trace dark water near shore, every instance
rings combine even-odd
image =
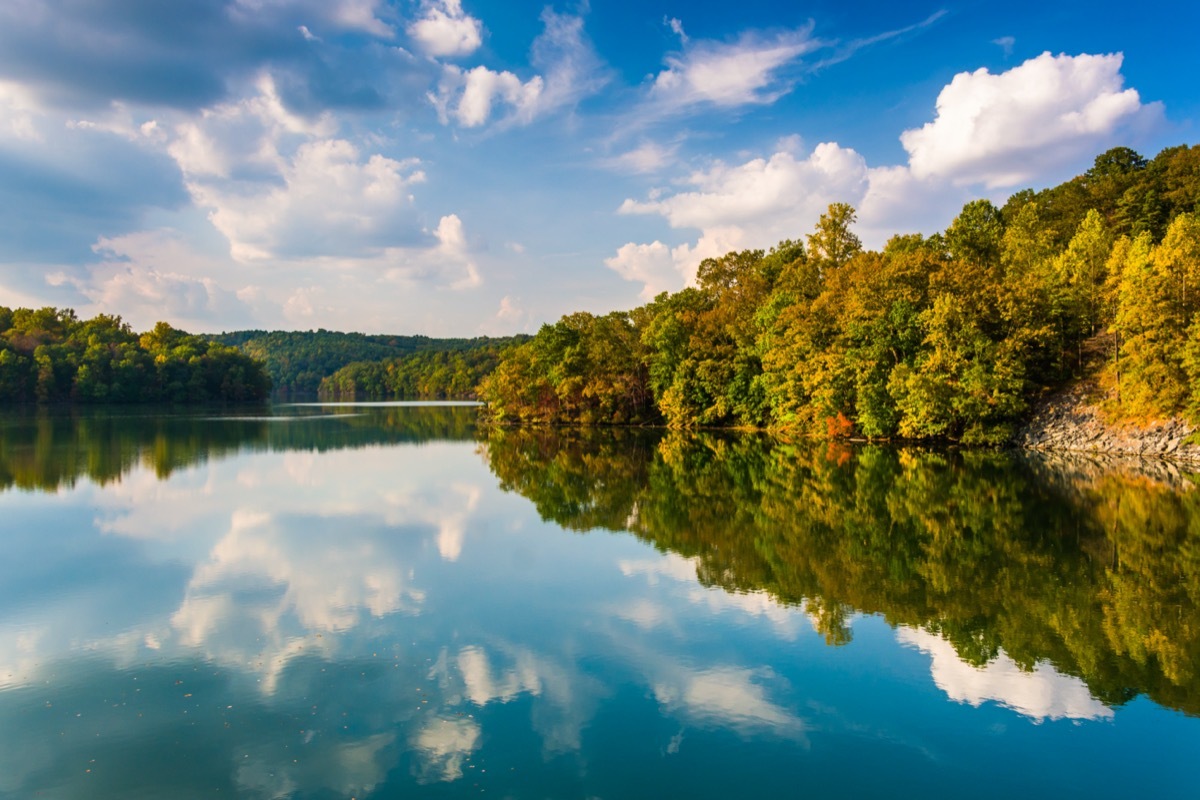
[[[786,443],[763,437],[622,430],[477,429],[472,408],[278,406],[268,411],[233,414],[27,413],[0,416],[0,798],[641,797],[1200,797],[1200,495],[1187,476],[1155,481],[1137,470],[1064,469],[1010,454]]]

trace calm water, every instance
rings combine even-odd
[[[1185,478],[1158,480],[1074,462],[1063,468],[1004,455],[785,444],[762,438],[625,431],[476,430],[472,408],[278,408],[260,415],[10,415],[0,418],[0,798],[59,798],[678,797],[1200,797],[1200,495]]]

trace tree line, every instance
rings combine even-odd
[[[0,307],[0,402],[15,403],[77,402],[82,403],[130,403],[153,402],[188,403],[259,401],[269,396],[271,382],[260,364],[237,349],[176,329],[161,321],[149,332],[139,335],[118,316],[101,314],[89,320],[80,320],[73,310],[48,307],[37,309]]]
[[[458,399],[475,399],[477,385],[498,366],[503,350],[518,339],[494,339],[466,349],[450,350],[424,350],[403,357],[351,363],[321,380],[317,394],[323,398],[351,400],[422,399],[435,400]]]
[[[233,346],[263,363],[277,393],[307,396],[318,394],[323,380],[352,364],[385,362],[422,352],[437,351],[465,351],[509,342],[486,337],[437,339],[421,335],[370,335],[356,332],[346,333],[321,329],[314,331],[277,331],[251,330],[228,332],[210,336],[214,341]],[[354,377],[348,375],[337,378],[330,390],[348,394]],[[361,386],[356,389],[359,398],[382,399],[387,394],[376,397],[373,390]]]
[[[1090,353],[1100,352],[1106,365],[1098,378],[1117,417],[1149,417],[1184,413],[1200,417],[1200,146],[1167,148],[1151,161],[1125,147],[1100,154],[1086,173],[1049,190],[1018,192],[1001,208],[986,200],[969,201],[944,233],[893,236],[881,251],[865,250],[854,231],[855,209],[833,203],[804,241],[783,241],[770,250],[735,251],[700,263],[694,286],[661,295],[642,307],[601,316],[580,312],[543,327],[531,341],[508,350],[479,390],[495,418],[504,421],[747,427],[878,438],[943,438],[970,443],[997,443],[1007,438],[1035,398],[1083,373]]]

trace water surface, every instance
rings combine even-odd
[[[1000,453],[851,448],[762,438],[619,430],[477,429],[471,407],[288,407],[250,414],[13,413],[0,420],[0,797],[116,798],[187,797],[305,798],[493,795],[503,797],[826,797],[1197,796],[1200,792],[1200,501],[1187,476],[1035,462]]]

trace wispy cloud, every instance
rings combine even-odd
[[[668,114],[704,105],[722,108],[768,104],[790,90],[791,82],[781,77],[780,72],[801,56],[819,48],[822,44],[812,36],[812,23],[798,29],[772,34],[745,32],[735,42],[700,41],[683,39],[684,49],[665,58],[666,68],[656,75],[649,88],[648,103],[661,113]]]
[[[939,10],[920,22],[897,29],[887,31],[867,37],[855,39],[843,44],[835,43],[831,46],[832,54],[812,64],[809,68],[809,72],[816,72],[833,65],[844,62],[866,48],[885,42],[898,39],[907,35],[921,31],[935,24],[949,13],[945,10]]]
[[[771,105],[788,94],[807,76],[849,59],[866,48],[916,33],[933,25],[946,16],[947,11],[938,11],[920,22],[901,28],[846,42],[815,36],[815,22],[785,31],[746,30],[733,41],[697,40],[687,37],[680,19],[664,18],[664,24],[680,37],[681,50],[665,55],[663,68],[644,86],[642,98],[627,115],[616,138],[667,121],[715,110],[726,111]]]

